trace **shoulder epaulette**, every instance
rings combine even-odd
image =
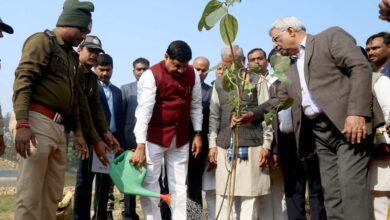
[[[50,38],[55,38],[56,37],[54,33],[51,31],[47,29],[43,32]]]

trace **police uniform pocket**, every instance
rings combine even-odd
[[[52,72],[57,73],[61,73],[66,74],[68,72],[67,69],[67,61],[60,57],[55,55],[53,55],[50,62],[49,69]]]

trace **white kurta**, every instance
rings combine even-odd
[[[137,120],[134,130],[137,143],[146,143],[146,148],[147,174],[144,180],[143,186],[147,189],[159,193],[160,191],[158,181],[161,171],[161,165],[163,157],[165,162],[168,180],[168,184],[171,195],[171,205],[172,219],[186,219],[186,211],[187,189],[186,180],[187,176],[189,149],[188,143],[183,146],[176,146],[176,135],[174,135],[170,148],[168,148],[146,141],[148,125],[152,116],[155,103],[157,88],[155,78],[150,69],[143,73],[138,83],[137,98],[138,104],[135,115]],[[202,130],[202,105],[201,86],[199,76],[195,73],[195,84],[192,91],[191,110],[190,115],[194,130]],[[141,204],[145,219],[162,219],[158,205],[159,198],[141,197]]]

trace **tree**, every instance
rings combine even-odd
[[[247,80],[249,73],[259,75],[261,79],[259,83],[263,83],[267,79],[259,73],[259,66],[256,64],[249,69],[236,62],[232,44],[236,37],[238,30],[238,21],[233,15],[229,14],[229,8],[233,6],[236,2],[240,4],[241,0],[228,0],[222,1],[214,0],[210,0],[207,4],[204,10],[201,18],[198,23],[198,30],[202,32],[203,28],[209,30],[220,21],[220,31],[221,37],[225,44],[229,46],[233,57],[233,61],[231,64],[223,66],[222,84],[225,91],[228,92],[235,91],[233,97],[227,97],[235,110],[233,113],[235,118],[239,118],[245,112],[245,108],[242,105],[242,99],[244,94],[244,90],[249,90],[249,91],[255,87],[257,83],[252,83]],[[233,141],[232,158],[230,164],[231,167],[228,178],[226,183],[224,196],[228,193],[229,202],[228,215],[229,220],[234,198],[234,194],[236,174],[236,168],[238,151],[239,135],[239,125],[237,125],[233,128],[234,136]],[[271,56],[271,63],[274,67],[275,71],[272,76],[277,77],[280,81],[289,83],[289,80],[284,73],[288,68],[290,64],[290,60],[289,57],[277,56]],[[293,101],[291,98],[281,103],[265,115],[265,120],[268,125],[272,123],[279,108],[286,109],[292,105]],[[218,68],[220,63],[209,70],[209,72]],[[218,219],[221,208],[221,206],[216,218]],[[276,88],[274,87],[275,91],[277,92]]]

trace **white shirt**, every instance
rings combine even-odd
[[[299,55],[297,59],[297,68],[300,82],[302,98],[302,104],[301,104],[305,115],[309,118],[313,118],[319,114],[323,112],[322,110],[316,102],[309,90],[305,79],[304,68],[305,46],[307,37],[305,36],[300,45]]]
[[[381,108],[384,115],[384,118],[386,122],[389,120],[390,110],[390,78],[386,76],[382,76],[378,78],[379,79],[375,82],[374,87],[375,93],[379,104]]]
[[[136,118],[136,122],[134,130],[135,137],[137,143],[146,143],[146,139],[148,127],[148,125],[152,116],[155,103],[156,93],[157,88],[155,79],[152,71],[149,69],[141,75],[140,79],[137,84],[137,99],[138,105],[135,114]],[[202,102],[201,87],[200,80],[198,74],[195,74],[195,83],[192,92],[191,111],[190,116],[192,121],[193,127],[195,131],[202,131],[202,121],[203,117],[202,110]]]

